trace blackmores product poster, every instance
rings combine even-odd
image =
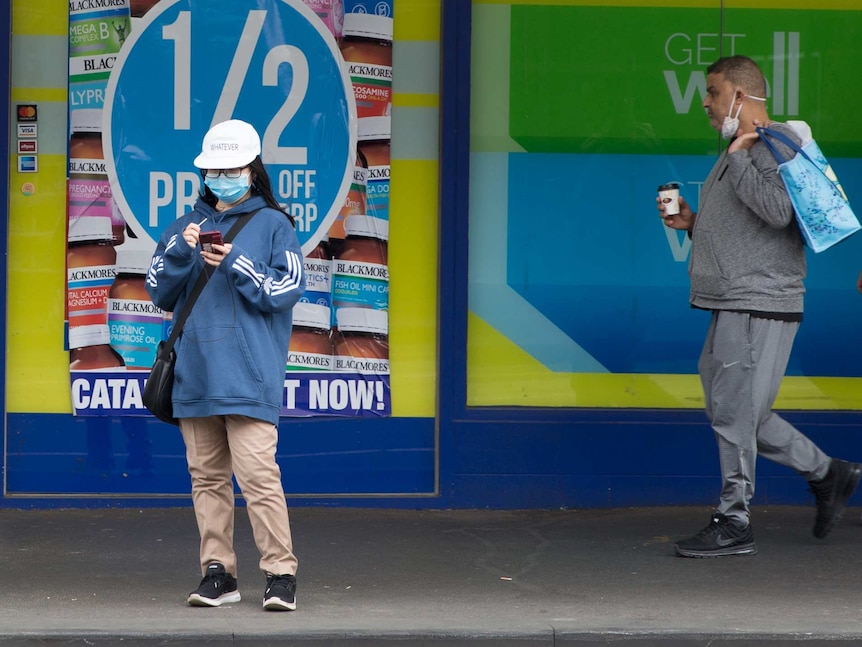
[[[97,3],[72,0],[69,4],[69,141],[66,317],[73,407],[76,416],[148,415],[140,396],[159,342],[170,334],[172,313],[160,311],[150,300],[143,284],[160,234],[173,220],[192,209],[201,188],[201,175],[191,162],[199,152],[203,135],[215,123],[234,118],[252,123],[262,138],[262,155],[277,199],[294,218],[305,257],[307,292],[294,311],[294,332],[286,362],[282,416],[390,416],[388,222],[393,20],[391,0],[113,0]]]

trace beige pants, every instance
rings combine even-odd
[[[180,427],[184,439],[191,482],[193,503],[201,540],[200,557],[202,574],[209,563],[220,562],[231,574],[237,575],[236,555],[233,547],[234,527],[234,499],[233,474],[245,499],[255,542],[261,556],[259,564],[262,571],[280,575],[296,573],[297,560],[293,553],[287,506],[281,481],[280,469],[276,462],[277,428],[271,423],[239,415],[180,419]]]

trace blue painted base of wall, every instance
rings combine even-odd
[[[565,411],[477,410],[448,426],[440,438],[439,490],[435,481],[435,425],[433,419],[393,418],[375,420],[289,419],[280,426],[279,462],[291,506],[337,506],[429,509],[446,508],[553,509],[677,505],[714,505],[720,488],[717,453],[713,434],[701,411]],[[177,429],[149,418],[98,419],[56,415],[10,414],[7,418],[5,493],[0,505],[8,507],[190,506],[188,477],[183,444]],[[830,455],[862,462],[862,413],[796,412],[783,414]],[[813,499],[804,480],[785,467],[760,460],[754,504],[811,505]]]
[[[86,506],[95,499],[153,498],[158,506],[168,502],[164,499],[181,498],[188,504],[190,487],[184,445],[178,428],[149,417],[103,418],[40,414],[11,414],[7,415],[5,490],[6,505],[17,499],[46,502],[56,498],[82,500]],[[279,427],[280,438],[277,459],[281,468],[285,490],[292,496],[318,497],[363,496],[432,496],[435,489],[435,422],[430,419],[385,418],[372,420],[356,419],[315,418],[311,419],[283,419]]]
[[[672,505],[715,505],[720,488],[718,455],[714,435],[702,411],[601,410],[572,412],[523,412],[504,410],[494,413],[496,419],[468,420],[456,422],[450,439],[452,467],[448,479],[451,500],[460,508],[465,501],[492,508],[585,508]],[[862,414],[842,412],[786,412],[781,415],[813,440],[829,455],[862,463]],[[787,468],[760,458],[753,504],[811,504],[813,500],[806,481]]]

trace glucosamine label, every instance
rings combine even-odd
[[[352,81],[357,110],[357,118],[388,116],[390,110],[392,82],[392,66],[353,62],[348,64],[348,72]]]

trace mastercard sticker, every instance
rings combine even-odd
[[[34,104],[17,104],[17,122],[33,122],[37,121],[37,106]]]

